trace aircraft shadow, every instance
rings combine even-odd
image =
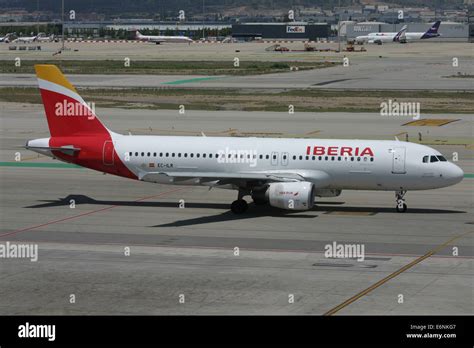
[[[236,215],[229,210],[230,204],[214,203],[185,203],[185,208],[218,209],[226,210],[219,214],[194,218],[162,224],[150,226],[148,227],[181,227],[220,222],[250,219],[261,217],[278,217],[304,219],[312,219],[318,217],[318,215],[313,214],[319,212],[323,214],[361,214],[374,215],[378,213],[391,214],[400,214],[395,211],[395,208],[385,207],[360,207],[340,206],[346,202],[337,201],[333,202],[317,201],[315,207],[308,211],[299,211],[283,210],[266,205],[256,206],[252,203],[249,204],[249,208],[247,212],[240,215]],[[27,208],[44,208],[70,205],[72,199],[76,205],[84,204],[95,205],[125,206],[136,207],[149,207],[178,208],[178,202],[164,202],[126,201],[97,200],[85,195],[68,195],[67,197],[54,200],[40,200],[44,203],[24,207]],[[410,208],[403,214],[453,214],[466,213],[465,211],[437,209]]]

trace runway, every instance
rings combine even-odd
[[[56,162],[17,148],[28,139],[49,136],[41,105],[1,103],[0,183],[1,187],[0,212],[0,243],[36,243],[40,246],[38,263],[23,259],[0,259],[0,311],[5,314],[323,314],[337,307],[337,314],[473,314],[472,296],[474,227],[472,196],[474,167],[472,146],[462,143],[471,135],[473,115],[456,115],[456,121],[440,127],[408,127],[406,118],[384,118],[377,114],[317,113],[264,113],[192,111],[183,116],[172,110],[143,110],[97,109],[98,115],[107,126],[117,132],[145,134],[220,134],[277,133],[281,136],[341,137],[387,139],[405,131],[414,139],[420,131],[449,159],[455,151],[467,176],[459,185],[438,190],[411,192],[406,195],[409,211],[404,214],[395,213],[393,192],[346,191],[340,197],[319,199],[313,211],[291,212],[251,205],[246,215],[236,216],[228,211],[230,202],[235,199],[235,192],[208,188],[154,185],[64,166],[34,166]],[[361,244],[365,246],[365,260],[326,258],[324,252],[325,246],[334,242]],[[339,308],[340,304],[393,273],[395,276],[350,304]],[[436,252],[405,270],[405,266],[432,251]],[[21,152],[22,167],[14,163],[15,152]],[[454,115],[425,115],[431,118],[452,118]],[[70,294],[75,294],[76,303],[70,303]],[[180,200],[184,200],[184,208],[179,208]],[[124,253],[128,246],[130,255]]]

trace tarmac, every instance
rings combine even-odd
[[[403,117],[382,117],[378,114],[318,113],[221,112],[189,111],[184,116],[173,110],[130,110],[97,108],[98,115],[109,128],[117,132],[137,134],[222,134],[270,136],[302,136],[320,138],[403,139],[406,131],[413,142],[419,133],[450,160],[457,153],[466,178],[455,186],[436,190],[407,192],[408,212],[396,214],[394,192],[344,191],[340,197],[317,199],[315,208],[309,211],[291,212],[251,204],[247,214],[235,217],[228,208],[237,195],[234,191],[193,187],[153,185],[68,166],[19,148],[26,140],[49,136],[41,104],[0,103],[1,126],[0,155],[0,242],[38,244],[38,262],[27,259],[0,259],[0,313],[5,314],[334,314],[473,314],[473,187],[474,183],[473,148],[466,140],[472,136],[473,115],[422,115],[427,118],[453,118],[457,120],[442,126],[403,126],[408,120]],[[324,255],[325,248],[335,242],[364,245],[365,260],[329,258]],[[18,151],[21,155],[20,164],[14,160]]]

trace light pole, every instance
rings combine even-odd
[[[66,49],[65,48],[64,35],[64,0],[62,0],[62,9],[61,13],[62,17],[62,50]]]
[[[340,33],[341,26],[340,21],[340,0],[339,0],[338,5],[338,9],[339,13],[338,18],[338,34],[337,32],[338,38],[338,52],[341,52],[341,48]]]
[[[202,38],[204,42],[205,39],[205,31],[204,24],[205,18],[204,20],[205,12],[205,0],[203,0],[203,3],[202,8],[203,12],[202,15],[203,13],[202,26]]]

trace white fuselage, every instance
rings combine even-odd
[[[157,43],[167,42],[170,43],[189,43],[194,41],[188,37],[184,36],[172,36],[160,35],[156,36],[148,35],[143,35],[139,34],[135,37],[139,40],[143,41],[147,41]]]
[[[190,177],[197,176],[192,174],[205,172],[222,173],[299,173],[320,188],[379,190],[419,190],[443,187],[455,184],[463,179],[463,171],[453,163],[440,161],[423,163],[423,157],[442,155],[435,150],[422,145],[398,141],[305,139],[210,137],[137,136],[124,136],[113,133],[113,142],[118,155],[127,167],[140,178],[145,177],[147,173],[190,173]],[[178,184],[204,184],[191,180],[187,181],[172,182]],[[166,179],[153,182],[171,183]],[[213,185],[209,182],[204,185]]]
[[[358,42],[377,43],[385,43],[394,42],[394,38],[399,33],[395,32],[379,32],[375,33],[369,33],[368,35],[364,36],[360,36],[356,37],[356,41]]]

